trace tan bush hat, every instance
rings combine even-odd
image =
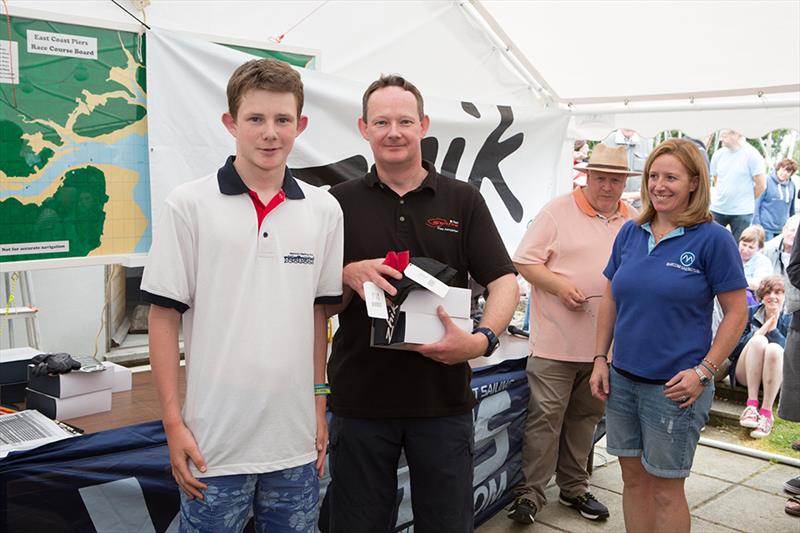
[[[628,161],[625,146],[611,147],[598,143],[593,149],[589,159],[588,163],[572,167],[576,170],[587,172],[591,170],[600,171],[608,173],[624,174],[629,176],[642,174],[640,172],[632,171],[627,167]]]

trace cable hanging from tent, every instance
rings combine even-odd
[[[318,11],[327,4],[331,0],[325,0],[319,5],[306,15],[299,20],[292,26],[277,37],[270,37],[270,41],[271,41],[277,44],[281,44],[282,40],[292,31],[302,23]]]
[[[114,4],[138,22],[143,26],[149,30],[151,30],[151,27],[145,23],[145,22],[129,11],[115,0],[111,0]]]
[[[10,332],[11,326],[10,320],[8,318],[12,305],[14,301],[14,295],[16,288],[17,283],[19,276],[19,272],[13,272],[11,276],[11,282],[8,288],[8,296],[4,314],[6,328],[7,327]],[[2,339],[3,329],[0,324],[0,340]],[[5,5],[5,0],[3,2]]]

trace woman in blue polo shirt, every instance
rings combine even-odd
[[[747,318],[745,291],[747,285],[735,240],[729,232],[712,221],[709,209],[710,191],[706,165],[697,147],[691,141],[672,139],[661,143],[650,155],[644,168],[642,186],[642,213],[637,220],[626,223],[617,236],[604,274],[609,280],[601,303],[597,323],[597,354],[590,383],[594,396],[607,401],[607,450],[620,458],[623,480],[623,509],[627,531],[659,531],[690,532],[690,516],[683,483],[689,474],[701,428],[705,425],[713,396],[713,377],[715,370],[736,345]],[[715,295],[725,314],[712,344],[711,325]],[[613,359],[607,356],[613,339]]]

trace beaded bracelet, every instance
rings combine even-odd
[[[705,360],[704,360],[700,362],[700,365],[704,367],[707,371],[708,370],[712,377],[715,376],[716,372],[716,371],[710,367],[708,363],[707,365]]]
[[[314,384],[314,392],[315,396],[330,395],[331,391],[329,384],[325,383],[320,384]]]
[[[704,358],[702,361],[713,367],[715,374],[718,370],[719,372],[719,367],[707,358]]]

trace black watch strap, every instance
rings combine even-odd
[[[487,349],[483,356],[488,357],[498,348],[499,344],[499,339],[490,328],[486,327],[478,327],[473,330],[473,334],[477,333],[481,333],[487,337],[488,343]]]

